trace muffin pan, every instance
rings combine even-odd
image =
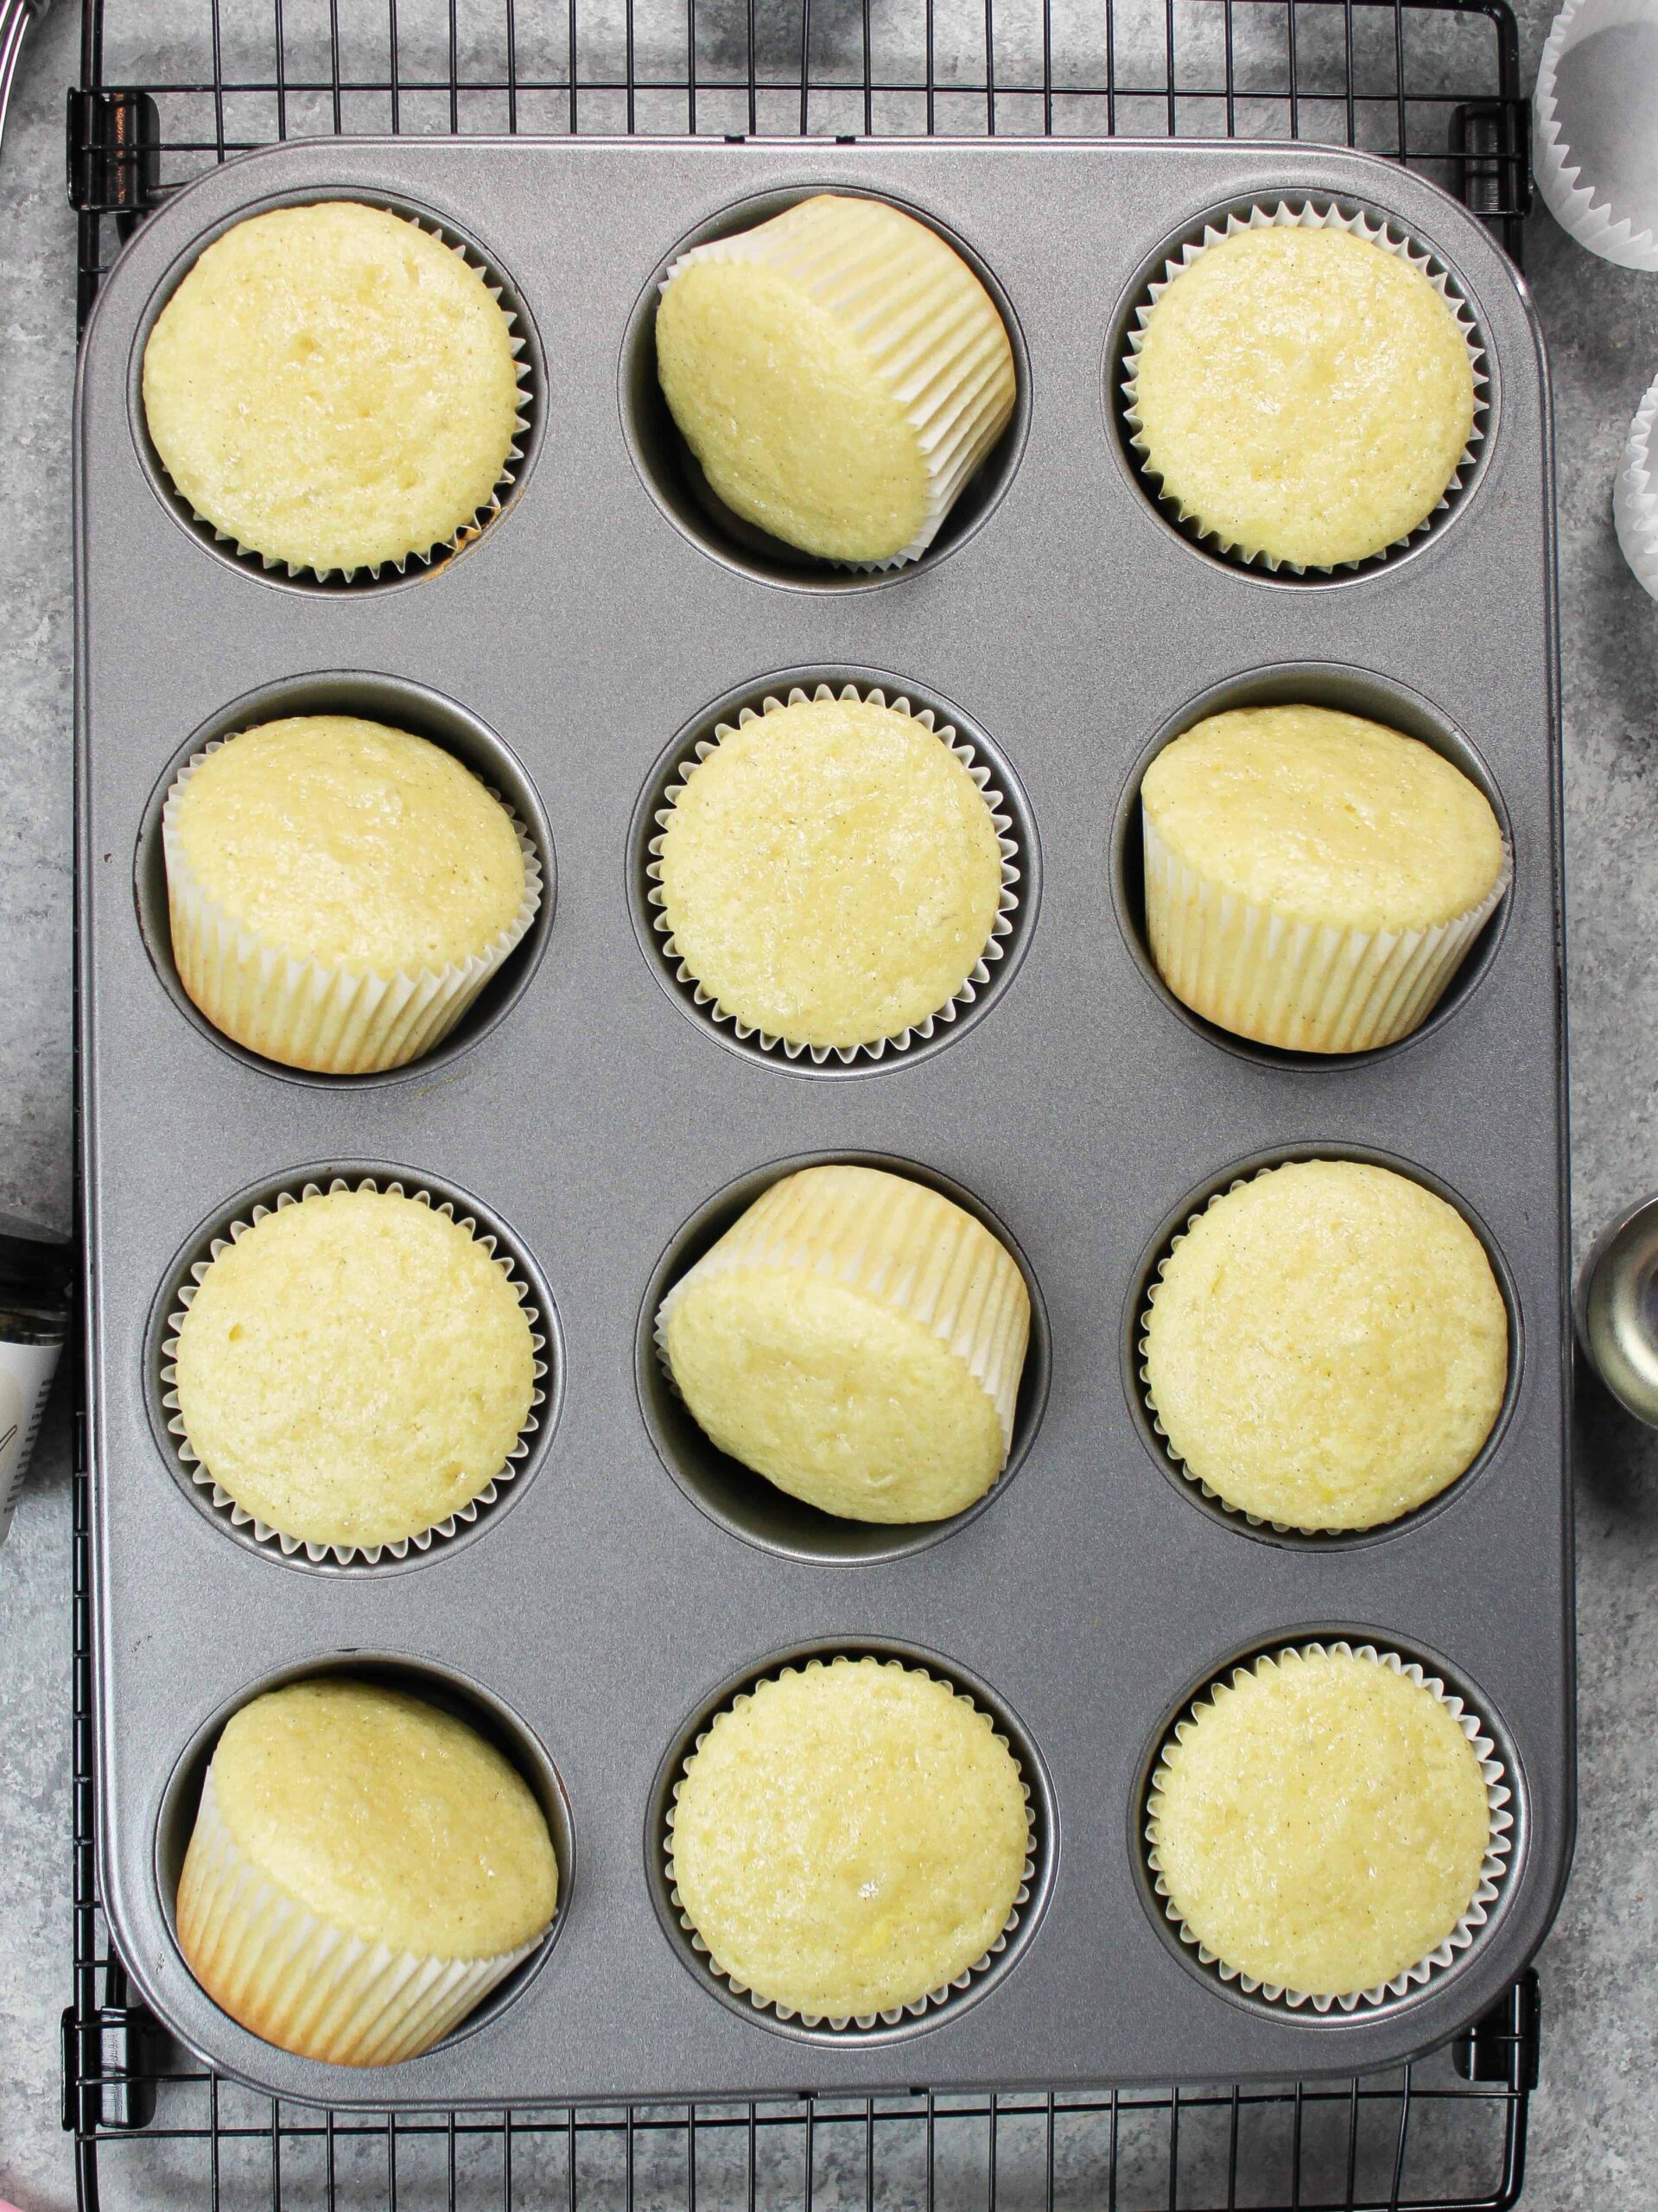
[[[213,171],[150,218],[106,283],[83,352],[78,419],[79,971],[105,1901],[116,1942],[149,2002],[214,2065],[278,2095],[363,2107],[1351,2074],[1438,2044],[1491,2002],[1541,1942],[1564,1881],[1573,1821],[1554,577],[1548,402],[1538,334],[1516,277],[1477,220],[1422,180],[1360,155],[1236,143],[293,143]],[[285,200],[356,194],[426,217],[511,272],[535,362],[536,434],[512,499],[463,551],[396,585],[295,588],[181,529],[149,459],[136,397],[144,333],[200,245],[240,214]],[[551,1951],[435,2051],[379,2074],[326,2068],[268,2047],[219,2013],[182,1965],[168,1893],[213,1726],[260,1687],[351,1663],[441,1681],[499,1717],[574,1853]],[[254,1544],[194,1500],[156,1415],[156,1323],[196,1241],[258,1193],[342,1175],[434,1190],[498,1228],[556,1325],[534,1462],[456,1538],[346,1571]],[[1321,1151],[1384,1156],[1452,1196],[1490,1238],[1517,1325],[1508,1406],[1479,1466],[1420,1516],[1358,1541],[1287,1542],[1216,1510],[1153,1453],[1132,1350],[1144,1271],[1180,1210],[1250,1162]],[[651,938],[645,826],[678,747],[738,699],[835,677],[944,709],[1015,798],[1022,900],[1008,951],[974,1007],[909,1052],[845,1065],[733,1047],[667,971]],[[905,1656],[963,1684],[1031,1753],[1037,1873],[1008,1948],[960,1999],[875,2031],[806,2030],[725,1998],[674,1924],[661,1884],[662,1796],[678,1746],[743,1679],[832,1649]],[[558,902],[441,1053],[372,1082],[293,1077],[211,1035],[172,979],[155,823],[170,775],[204,741],[299,703],[405,719],[486,772],[558,868]],[[1416,543],[1369,572],[1289,582],[1215,560],[1160,514],[1127,454],[1115,393],[1121,334],[1147,270],[1216,209],[1300,192],[1385,216],[1437,255],[1477,321],[1490,378],[1478,472]],[[820,188],[883,193],[964,244],[1007,303],[1022,385],[1013,424],[962,524],[914,567],[877,578],[791,566],[727,540],[676,468],[645,369],[653,279],[680,247]],[[1399,722],[1477,770],[1514,843],[1515,883],[1443,1007],[1415,1038],[1362,1059],[1316,1064],[1226,1040],[1151,988],[1134,912],[1133,796],[1150,752],[1220,697],[1306,696]],[[735,1198],[809,1159],[878,1159],[957,1191],[1008,1234],[1035,1293],[1032,1346],[1010,1472],[958,1522],[850,1542],[702,1444],[652,1367],[650,1319],[663,1270],[716,1235]],[[1487,1923],[1453,1963],[1396,1999],[1322,2017],[1257,2002],[1200,1966],[1164,1926],[1143,1845],[1145,1784],[1172,1717],[1241,1657],[1311,1637],[1372,1643],[1422,1662],[1481,1715],[1513,1787],[1514,1849]]]

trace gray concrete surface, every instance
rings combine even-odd
[[[1625,426],[1658,365],[1658,282],[1584,256],[1540,213],[1528,226],[1527,266],[1552,347],[1559,434],[1576,1228],[1579,1251],[1615,1208],[1658,1186],[1658,611],[1623,569],[1610,528],[1610,489]],[[69,1211],[71,641],[68,455],[73,345],[73,226],[62,189],[62,91],[75,73],[75,10],[63,0],[29,51],[0,172],[0,758],[4,768],[0,847],[0,1207],[67,1224]],[[1581,1834],[1573,1881],[1540,1963],[1546,2010],[1542,2088],[1534,2104],[1528,2204],[1541,2212],[1611,2212],[1658,2202],[1658,1440],[1632,1427],[1591,1387],[1585,1392],[1578,1491],[1581,1673]],[[69,1497],[62,1408],[47,1433],[0,1565],[0,2192],[28,2212],[61,2212],[75,2200],[67,2141],[58,2131],[58,2013],[69,1992]],[[168,48],[170,22],[195,32],[207,0],[157,0],[143,10],[152,60]],[[141,2201],[157,2207],[195,2202],[165,2159],[153,2167]],[[1522,0],[1524,66],[1534,73],[1548,10]]]

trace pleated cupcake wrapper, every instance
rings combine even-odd
[[[511,1951],[474,1960],[445,1960],[357,1938],[286,1894],[238,1846],[217,1807],[213,1773],[209,1767],[179,1901],[180,1923],[190,1922],[193,1938],[187,1957],[191,1969],[220,2007],[268,2042],[321,2062],[359,2067],[387,2065],[420,2055],[449,2034],[510,1972],[537,1948],[546,1932]]]
[[[1593,34],[1633,23],[1658,24],[1658,0],[1566,0],[1553,23],[1542,55],[1533,106],[1533,160],[1538,189],[1553,217],[1576,242],[1613,264],[1644,271],[1658,271],[1658,210],[1623,208],[1611,199],[1605,182],[1584,170],[1581,156],[1566,142],[1559,110],[1558,74],[1564,54]],[[1658,73],[1655,73],[1650,99],[1658,102]],[[1648,129],[1652,128],[1650,105],[1647,111]]]
[[[209,532],[216,543],[230,545],[239,558],[259,564],[265,572],[282,569],[291,578],[311,576],[324,583],[335,575],[347,587],[365,578],[378,583],[388,571],[402,577],[412,562],[424,568],[478,538],[501,509],[503,489],[514,482],[530,426],[528,412],[530,363],[524,356],[525,337],[516,328],[518,315],[502,302],[502,288],[493,282],[487,264],[430,219],[421,220],[398,209],[402,218],[437,239],[485,279],[486,288],[512,327],[511,344],[519,391],[514,438],[488,499],[446,537],[422,549],[414,548],[393,560],[346,568],[283,562],[245,543],[195,508],[162,467],[167,482],[199,528]]]
[[[175,962],[189,997],[212,1023],[236,1042],[282,1065],[329,1074],[359,1075],[405,1066],[439,1045],[524,938],[540,908],[543,887],[541,860],[525,827],[491,786],[483,786],[508,815],[523,857],[524,887],[518,912],[483,952],[443,968],[385,972],[295,957],[241,924],[208,895],[186,856],[177,829],[177,811],[191,779],[209,757],[234,739],[218,739],[193,757],[169,790],[162,813],[162,840]]]
[[[1201,1961],[1247,1993],[1294,2010],[1309,2005],[1321,2016],[1337,2007],[1344,2014],[1404,1996],[1454,1963],[1486,1923],[1509,1869],[1514,1841],[1510,1791],[1503,1766],[1482,1721],[1441,1680],[1426,1673],[1420,1664],[1369,1643],[1355,1647],[1343,1640],[1327,1644],[1315,1641],[1282,1648],[1248,1665],[1234,1669],[1226,1683],[1215,1683],[1193,1700],[1159,1751],[1147,1802],[1145,1834],[1148,1866],[1155,1878],[1154,1887],[1181,1942],[1194,1949]],[[1434,1949],[1384,1982],[1337,1995],[1308,1993],[1286,1986],[1261,1982],[1222,1961],[1185,1923],[1168,1894],[1157,1853],[1154,1830],[1168,1755],[1215,1694],[1268,1664],[1295,1654],[1318,1657],[1332,1654],[1376,1662],[1425,1689],[1452,1713],[1477,1755],[1485,1784],[1490,1828],[1476,1891],[1455,1927]]]
[[[1362,212],[1350,215],[1328,200],[1299,199],[1252,206],[1245,215],[1229,212],[1223,225],[1207,224],[1200,238],[1185,241],[1150,285],[1138,308],[1121,365],[1124,415],[1143,474],[1156,487],[1159,499],[1205,545],[1242,565],[1293,575],[1320,575],[1368,568],[1400,550],[1432,527],[1437,518],[1446,512],[1476,461],[1485,432],[1479,418],[1487,410],[1485,357],[1469,308],[1432,254],[1410,238],[1391,219]],[[1274,227],[1342,229],[1405,260],[1426,276],[1452,313],[1466,345],[1474,379],[1474,420],[1467,443],[1437,505],[1409,532],[1372,554],[1326,567],[1282,561],[1263,551],[1248,552],[1170,493],[1151,461],[1137,405],[1138,362],[1153,309],[1172,283],[1209,249],[1244,231]]]
[[[874,1062],[933,1037],[938,1025],[953,1022],[991,982],[990,963],[1002,958],[1019,904],[1019,849],[1003,793],[990,785],[991,770],[978,761],[973,746],[949,722],[939,725],[931,708],[914,709],[904,696],[888,701],[885,690],[846,683],[838,692],[821,682],[810,695],[800,686],[791,687],[785,700],[768,692],[759,709],[745,704],[734,722],[719,722],[713,738],[696,741],[692,757],[681,760],[663,795],[666,804],[654,813],[658,833],[648,843],[647,899],[655,911],[651,925],[662,940],[658,949],[677,982],[690,988],[695,1003],[717,1025],[731,1024],[736,1038],[794,1061],[807,1054],[814,1065],[823,1065],[832,1058],[848,1066],[862,1058]],[[876,705],[910,716],[941,740],[969,772],[984,798],[997,834],[1002,867],[999,908],[981,957],[953,998],[920,1021],[892,1036],[854,1046],[829,1046],[787,1039],[745,1022],[705,988],[680,954],[671,931],[660,880],[663,841],[675,806],[694,773],[724,740],[760,715],[809,701],[840,700]]]
[[[162,1402],[180,1463],[193,1484],[210,1494],[212,1505],[238,1532],[250,1532],[257,1543],[276,1547],[285,1557],[302,1552],[312,1564],[376,1565],[384,1557],[403,1560],[412,1548],[424,1554],[437,1540],[448,1539],[499,1497],[501,1487],[514,1478],[540,1425],[535,1410],[544,1402],[545,1338],[536,1326],[540,1313],[526,1303],[529,1284],[513,1271],[512,1255],[498,1250],[499,1240],[491,1231],[480,1234],[474,1218],[462,1216],[459,1224],[496,1261],[521,1303],[530,1326],[535,1380],[530,1414],[502,1468],[467,1503],[425,1530],[384,1545],[359,1546],[319,1542],[292,1537],[243,1509],[216,1479],[190,1445],[179,1405],[176,1365],[178,1332],[213,1260],[270,1214],[324,1192],[324,1185],[309,1179],[295,1191],[282,1190],[273,1205],[257,1205],[211,1240],[209,1259],[194,1262],[177,1287],[162,1351]],[[399,1179],[382,1185],[371,1177],[351,1181],[336,1176],[326,1185],[327,1194],[361,1190],[407,1197],[454,1221],[453,1202],[436,1200],[422,1187],[409,1192]]]
[[[1648,593],[1658,600],[1658,381],[1656,378],[1648,391],[1632,423],[1613,497],[1614,521],[1619,544],[1634,575]]]
[[[912,563],[927,550],[962,490],[1005,430],[1016,397],[1006,326],[988,294],[977,298],[934,270],[918,268],[918,241],[823,235],[849,220],[840,212],[778,238],[773,224],[690,249],[672,264],[660,288],[663,292],[682,270],[700,262],[764,266],[796,283],[813,302],[850,328],[901,405],[920,446],[928,480],[926,516],[916,537],[896,554],[879,562],[825,563],[867,574],[894,569]],[[939,307],[940,289],[956,294]]]
[[[1177,999],[1230,1033],[1284,1049],[1337,1055],[1374,1050],[1408,1036],[1427,1019],[1509,888],[1513,869],[1506,843],[1498,881],[1480,904],[1447,922],[1416,931],[1370,931],[1298,919],[1221,888],[1171,851],[1142,808],[1147,929],[1157,970]]]
[[[1017,1398],[1028,1344],[1029,1294],[1017,1264],[993,1233],[939,1194],[899,1177],[909,1205],[923,1217],[927,1245],[925,1266],[906,1265],[900,1273],[845,1205],[829,1199],[810,1174],[775,1185],[670,1289],[657,1313],[654,1333],[658,1359],[670,1383],[674,1380],[665,1331],[672,1310],[693,1283],[744,1268],[809,1275],[840,1284],[922,1325],[959,1357],[995,1408],[1002,1437],[1004,1465],[1011,1446]],[[984,1264],[987,1239],[1000,1258],[988,1269]]]
[[[746,1996],[753,2008],[785,2021],[798,2020],[803,2027],[846,2034],[898,2024],[907,2018],[921,2018],[965,1990],[1002,1955],[1018,1926],[1035,1876],[1036,1823],[1028,1783],[1007,1738],[996,1730],[995,1739],[1014,1759],[1026,1808],[1028,1842],[1020,1886],[1004,1926],[983,1955],[950,1980],[903,2005],[865,2014],[835,2017],[805,2012],[760,1996],[716,1960],[684,1908],[674,1876],[673,1837],[677,1805],[689,1766],[720,1715],[716,1713],[698,1737],[674,1784],[663,1841],[671,1902],[695,1950],[710,1971],[739,1996]],[[880,1662],[937,1681],[975,1712],[980,1710],[973,1700],[948,1680],[910,1662],[893,1659]],[[839,1662],[813,1657],[801,1668],[785,1667],[764,1680],[777,1680]],[[753,1689],[742,1693],[721,1712],[734,1710],[753,1696]],[[848,1660],[864,1656],[849,1652]]]

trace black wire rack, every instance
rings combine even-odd
[[[67,156],[83,320],[104,272],[145,213],[194,175],[238,152],[290,137],[351,133],[1242,137],[1354,145],[1409,164],[1463,198],[1516,257],[1531,189],[1515,25],[1506,0],[198,0],[156,11],[143,0],[84,0],[81,82],[69,92]],[[1538,2051],[1538,1986],[1529,1973],[1473,2029],[1429,2058],[1388,2075],[1319,2084],[775,2101],[669,2107],[554,2107],[512,2112],[337,2113],[260,2097],[217,2075],[176,2044],[136,1999],[108,1937],[98,1889],[87,1475],[79,1447],[74,1479],[73,2001],[63,2016],[63,2126],[74,2136],[79,2205],[374,2212],[1500,2212],[1519,2198]]]

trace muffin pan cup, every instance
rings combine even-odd
[[[1489,233],[1426,181],[1358,155],[1255,144],[547,143],[298,141],[216,168],[149,217],[107,278],[81,355],[78,438],[79,1020],[104,1895],[115,1941],[143,1995],[193,2049],[271,2094],[359,2109],[1090,2083],[1351,2075],[1438,2044],[1494,2001],[1542,1940],[1564,1879],[1572,1834],[1572,1706],[1552,491],[1547,381],[1528,306]],[[544,952],[519,995],[466,1053],[375,1081],[286,1079],[181,1019],[134,912],[134,853],[161,779],[195,733],[249,693],[342,669],[429,687],[499,735],[549,827],[561,881]],[[193,1981],[177,1948],[156,1847],[179,1764],[233,1699],[356,1653],[431,1671],[515,1716],[556,1766],[576,1837],[556,1944],[432,2051],[366,2073],[292,2057],[238,2027]],[[1013,1239],[1044,1317],[1045,1402],[1013,1481],[935,1541],[886,1557],[807,1554],[742,1541],[669,1476],[640,1408],[641,1311],[668,1242],[719,1194],[782,1163],[827,1157],[903,1161],[969,1194]],[[159,501],[130,398],[148,320],[200,240],[254,205],[357,191],[449,223],[511,274],[560,401],[536,467],[467,555],[388,588],[304,592],[218,555]],[[993,276],[1016,324],[1028,429],[1004,495],[971,534],[881,582],[768,584],[692,543],[640,481],[629,438],[628,327],[674,244],[759,195],[845,187],[923,210]],[[501,1222],[557,1317],[557,1421],[499,1506],[425,1554],[352,1570],[276,1555],[194,1501],[157,1413],[153,1325],[192,1255],[184,1241],[260,1194],[336,1176],[423,1185]],[[1385,1155],[1458,1196],[1503,1256],[1527,1352],[1483,1471],[1420,1518],[1352,1546],[1291,1546],[1230,1522],[1156,1465],[1128,1358],[1135,1274],[1176,1208],[1240,1161],[1317,1149]],[[1407,1041],[1318,1066],[1233,1052],[1153,989],[1113,894],[1116,801],[1157,732],[1217,685],[1316,660],[1331,705],[1407,685],[1477,749],[1500,799],[1515,874],[1478,978]],[[912,1052],[846,1066],[740,1050],[664,985],[633,834],[676,734],[809,670],[956,706],[1013,771],[1032,892],[979,1004]],[[939,1674],[1016,1721],[1041,1771],[1038,1881],[1008,1948],[969,1991],[895,2026],[804,2029],[722,1993],[663,1920],[660,1786],[685,1728],[755,1675],[829,1649],[880,1649]],[[1124,333],[1147,276],[1214,209],[1311,197],[1378,210],[1437,256],[1474,313],[1490,378],[1479,468],[1410,550],[1315,588],[1207,556],[1151,501],[1122,436],[1116,388]],[[1317,1637],[1403,1653],[1464,1694],[1499,1748],[1515,1821],[1508,1872],[1474,1940],[1425,1982],[1348,2013],[1256,2002],[1197,1966],[1155,1908],[1142,1828],[1151,1761],[1187,1701],[1241,1656]]]

